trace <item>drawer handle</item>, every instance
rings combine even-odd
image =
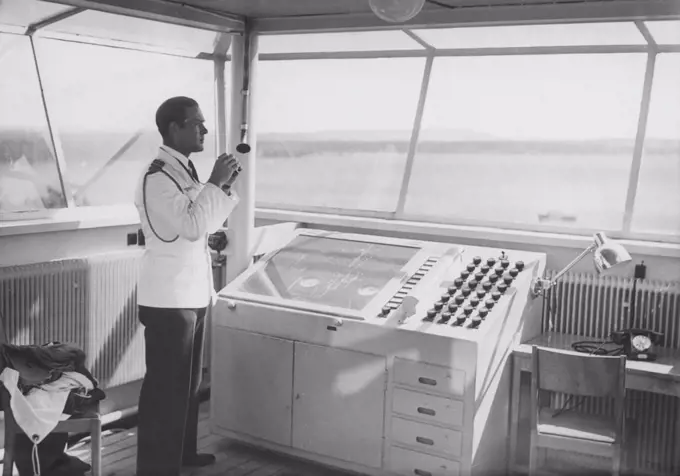
[[[427,408],[422,407],[418,407],[417,410],[418,413],[430,416],[435,416],[436,414],[435,410],[434,410]]]
[[[431,472],[418,469],[414,469],[414,474],[418,476],[432,476],[432,474]]]
[[[419,443],[426,445],[432,446],[434,445],[434,441],[428,438],[420,437],[416,437],[416,441]]]
[[[437,383],[436,380],[424,377],[421,377],[417,379],[419,383],[427,385],[436,386]]]

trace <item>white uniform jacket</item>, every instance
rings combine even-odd
[[[212,184],[202,184],[192,178],[188,158],[166,146],[161,146],[158,156],[144,171],[139,181],[135,196],[135,203],[139,213],[146,246],[141,265],[137,296],[138,305],[162,308],[202,308],[208,306],[214,293],[212,268],[207,236],[220,228],[238,202],[238,196],[233,192],[229,194]]]

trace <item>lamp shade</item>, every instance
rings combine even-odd
[[[604,233],[600,232],[594,235],[595,243],[597,246],[593,252],[593,260],[595,268],[599,275],[616,266],[632,261],[631,256],[623,246],[615,242],[608,239]]]
[[[372,11],[380,18],[385,21],[392,23],[403,23],[415,17],[420,12],[424,5],[425,0],[369,0],[369,5]]]

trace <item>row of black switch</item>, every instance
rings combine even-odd
[[[378,317],[385,318],[394,309],[398,308],[403,301],[403,297],[407,295],[410,291],[434,265],[438,260],[435,258],[429,258],[418,270],[414,275],[410,277],[402,287],[390,300],[382,309]]]

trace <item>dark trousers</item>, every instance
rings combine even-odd
[[[146,373],[141,390],[139,406],[137,476],[179,476],[183,457],[190,457],[197,453],[197,433],[199,406],[198,392],[201,381],[206,309],[174,309],[139,306],[139,319],[145,328],[146,362]]]

